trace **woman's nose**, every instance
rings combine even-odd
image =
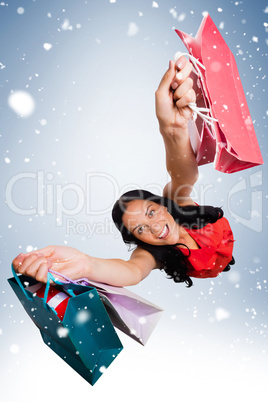
[[[150,226],[150,227],[152,234],[158,234],[160,232],[161,228],[160,224],[159,223],[155,223]]]

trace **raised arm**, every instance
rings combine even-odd
[[[156,263],[154,257],[147,251],[139,248],[133,251],[130,260],[126,261],[121,259],[105,259],[92,257],[81,252],[74,248],[63,246],[50,246],[33,252],[19,255],[13,260],[13,265],[16,272],[32,277],[41,282],[46,282],[48,270],[50,269],[66,276],[73,280],[85,277],[92,280],[109,284],[115,286],[130,286],[138,283],[147,276],[148,276],[152,269],[156,268]]]
[[[180,205],[185,205],[194,204],[190,196],[194,184],[198,178],[198,168],[195,156],[191,146],[188,128],[188,122],[192,115],[192,111],[187,105],[191,102],[195,102],[196,96],[193,86],[193,80],[189,77],[192,70],[192,64],[183,56],[175,63],[171,61],[169,68],[163,77],[156,92],[156,113],[159,123],[160,132],[163,138],[166,152],[166,162],[167,170],[171,177],[171,182],[165,187],[163,195],[173,199]]]

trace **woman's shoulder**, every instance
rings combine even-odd
[[[156,269],[161,269],[163,268],[163,264],[149,251],[145,249],[140,246],[139,246],[132,252],[130,260],[134,262],[134,263],[137,262],[150,268],[151,270]]]
[[[149,265],[152,269],[156,267],[156,261],[152,254],[148,251],[144,249],[140,246],[139,246],[135,249],[134,249],[131,255],[130,260],[133,262],[140,262],[140,263]]]

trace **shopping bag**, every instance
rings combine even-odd
[[[8,281],[27,313],[38,328],[45,343],[88,382],[93,385],[117,356],[123,348],[101,300],[95,288],[88,286],[83,286],[76,284],[68,284],[68,290],[69,298],[66,310],[62,322],[58,317],[54,308],[50,307],[46,301],[50,286],[50,281],[54,280],[59,287],[60,282],[53,277],[51,273],[48,273],[48,281],[45,293],[43,298],[36,296],[26,288],[37,284],[37,281],[29,277],[22,275],[18,276],[12,267],[14,277],[7,280]]]
[[[90,284],[95,287],[99,294],[114,326],[143,345],[146,344],[156,326],[163,312],[163,309],[125,288],[112,286],[101,283],[90,281]]]
[[[63,291],[59,287],[51,286],[49,290],[47,295],[46,302],[50,307],[52,307],[61,321],[63,320],[67,307],[69,300],[71,296],[67,293]],[[45,296],[46,288],[46,284],[39,282],[31,286],[28,286],[24,289],[43,299]]]
[[[203,106],[210,108],[211,116],[218,121],[207,122],[197,118],[196,123],[191,122],[189,128],[194,144],[194,148],[198,165],[214,162],[214,168],[222,172],[231,173],[262,164],[263,160],[258,143],[236,63],[233,55],[208,13],[204,18],[195,37],[189,35],[179,30],[175,30],[188,50],[189,54],[199,61],[205,68],[198,68],[199,77],[198,81],[203,97]]]
[[[97,291],[101,299],[114,326],[135,340],[143,345],[145,345],[157,324],[163,312],[163,309],[132,292],[122,287],[117,287],[93,281],[86,278],[82,278],[76,281],[71,280],[65,276],[62,277],[66,280],[66,285],[62,279],[62,287],[68,290],[68,283],[82,283],[85,285],[94,287]],[[51,271],[56,274],[59,275],[57,272]]]
[[[72,280],[66,276],[50,269],[50,272],[61,278],[61,282],[62,288],[68,290],[68,284],[76,284],[94,287],[97,291],[114,326],[135,340],[145,346],[147,342],[163,313],[163,309],[123,287],[117,287],[83,278],[76,280]]]

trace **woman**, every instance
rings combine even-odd
[[[197,206],[190,197],[192,188],[198,177],[198,168],[189,138],[188,123],[192,116],[192,110],[187,106],[197,98],[190,75],[192,71],[192,65],[183,55],[175,63],[170,61],[169,68],[164,75],[156,92],[156,113],[159,123],[160,132],[165,143],[167,169],[172,180],[165,186],[162,197],[140,190],[125,194],[115,204],[113,210],[113,219],[125,242],[138,245],[128,261],[120,259],[104,259],[92,257],[70,247],[58,246],[50,246],[31,253],[17,255],[13,262],[16,272],[31,276],[42,282],[46,282],[47,273],[50,268],[74,280],[83,277],[117,286],[127,286],[136,284],[149,275],[152,270],[158,268],[163,269],[177,282],[185,282],[188,286],[192,285],[191,277],[215,277],[232,263],[233,236],[228,221],[222,217],[223,213],[220,208]]]

